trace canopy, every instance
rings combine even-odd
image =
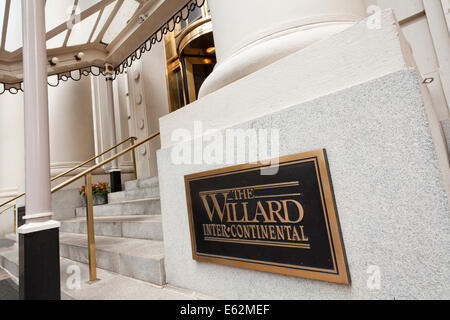
[[[46,0],[46,25],[49,86],[56,86],[61,82],[69,79],[78,80],[83,76],[91,74],[98,75],[103,74],[103,67],[105,63],[111,64],[115,71],[115,75],[121,73],[145,52],[150,50],[155,43],[161,41],[165,34],[174,30],[176,24],[188,19],[189,13],[202,6],[206,0],[68,0]],[[8,91],[13,94],[23,90],[22,83],[23,79],[22,62],[22,19],[21,0],[0,0],[0,94]]]

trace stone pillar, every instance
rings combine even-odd
[[[105,64],[105,73],[107,93],[108,112],[110,139],[111,147],[117,144],[115,117],[114,95],[113,88],[113,67],[109,64]],[[121,181],[121,173],[118,164],[118,160],[114,159],[111,164],[110,174],[111,192],[117,192],[122,190]]]
[[[47,61],[45,23],[45,0],[22,0],[24,85],[25,151],[26,213],[23,219],[27,222],[18,229],[19,237],[19,295],[21,299],[60,299],[59,239],[59,222],[52,220],[53,215],[51,206],[50,177],[49,126],[47,81]]]
[[[286,56],[343,30],[365,17],[365,6],[363,0],[284,0],[272,1],[250,0],[243,1],[237,0],[209,0],[208,3],[211,11],[217,59],[218,62],[213,72],[205,81],[200,91],[199,97],[204,96],[248,75]]]

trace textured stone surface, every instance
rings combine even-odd
[[[14,243],[14,241],[6,238],[4,239],[0,239],[0,248],[6,248],[11,247]]]
[[[101,236],[123,237],[128,238],[162,240],[162,224],[160,215],[136,215],[134,216],[95,217],[94,222],[94,226],[95,234]],[[70,233],[79,233],[86,234],[86,218],[83,217],[62,221],[60,231]]]
[[[420,90],[420,86],[415,70],[404,70],[304,103],[273,113],[237,126],[241,128],[280,128],[280,156],[326,148],[352,283],[348,286],[229,267],[216,264],[196,262],[192,258],[184,180],[184,175],[226,166],[222,165],[172,165],[171,160],[171,148],[163,149],[158,153],[167,281],[172,284],[215,295],[220,298],[247,299],[450,299],[450,272],[448,268],[450,260],[450,214]],[[371,264],[378,266],[381,273],[381,288],[377,290],[369,289],[367,285],[369,279],[368,268]],[[247,108],[243,103],[239,108]]]
[[[19,273],[18,266],[19,257],[18,256],[18,246],[14,243],[13,245],[7,248],[0,249],[0,267],[4,268],[6,270],[14,277],[18,277]]]
[[[165,279],[163,245],[162,241],[151,240],[127,239],[114,237],[96,236],[95,239],[97,267],[141,280],[153,283],[160,285],[165,284]],[[88,264],[88,248],[86,235],[66,233],[60,233],[60,251],[61,257]]]
[[[112,216],[129,215],[160,214],[160,201],[158,196],[153,198],[143,199],[126,201],[114,203],[110,203],[103,205],[94,206],[94,216]],[[86,216],[86,207],[81,207],[76,209],[76,216],[81,217]]]
[[[126,182],[125,184],[125,188],[127,191],[134,190],[142,188],[147,188],[158,187],[159,185],[159,181],[157,176],[154,177],[144,178],[136,180]]]
[[[89,270],[88,265],[64,258],[60,258],[62,300],[69,300],[73,299],[78,300],[174,300],[192,300],[213,299],[213,297],[204,295],[194,291],[167,285],[165,286],[160,286],[137,280],[101,269],[97,269],[97,277],[100,281],[89,282]],[[75,270],[79,270],[79,287],[74,285]],[[17,248],[11,251],[11,255],[18,256]],[[15,259],[12,264],[17,269],[18,259]],[[0,251],[0,261],[4,253]],[[11,279],[16,282],[16,279]]]
[[[212,296],[205,296],[197,292],[172,286],[164,285],[165,280],[163,246],[162,241],[162,234],[161,215],[147,214],[147,210],[159,205],[159,199],[147,200],[142,201],[130,201],[110,205],[96,210],[97,215],[112,213],[108,216],[95,216],[97,276],[100,280],[93,283],[88,282],[89,276],[86,228],[86,217],[80,217],[62,221],[60,231],[60,241],[61,257],[67,256],[71,259],[61,258],[61,277],[62,299],[169,299],[173,300],[184,299],[212,299]],[[18,252],[16,243],[17,237],[13,234],[7,234],[4,239],[0,239],[0,265],[17,277],[18,273]],[[131,182],[132,190],[116,193],[127,198],[143,194],[147,196],[149,192],[158,192],[154,195],[159,195],[158,177],[153,177]],[[80,270],[80,288],[70,286],[74,284],[75,270]],[[136,215],[124,215],[126,210],[132,207],[131,212],[138,211]],[[77,209],[81,215],[81,209]]]
[[[135,189],[119,192],[109,193],[108,196],[108,202],[111,203],[124,201],[141,199],[154,197],[159,196],[159,186],[154,186],[152,187],[140,189]]]
[[[0,279],[0,301],[5,300],[18,300],[19,296],[18,287],[11,279]],[[2,270],[0,268],[0,275],[2,274]]]

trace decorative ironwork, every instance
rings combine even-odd
[[[23,87],[22,89],[23,82],[15,83],[1,83],[0,81],[0,95],[7,91],[12,94],[14,95],[18,93],[19,91],[23,92]]]
[[[93,66],[89,66],[87,67],[79,68],[72,70],[59,73],[48,76],[48,85],[52,87],[57,87],[61,82],[65,82],[71,79],[75,81],[80,81],[83,76],[88,76],[91,74],[95,76],[104,75],[103,67]],[[16,95],[19,91],[24,93],[23,82],[13,83],[0,83],[0,95],[7,91],[11,94]]]
[[[181,23],[181,21],[186,21],[189,17],[190,13],[194,11],[197,7],[202,7],[206,0],[190,0],[186,5],[175,14],[162,26],[155,32],[132,53],[115,68],[113,80],[116,80],[117,75],[121,74],[137,60],[141,58],[143,53],[150,51],[155,44],[162,41],[164,36],[169,32],[173,32],[177,24]],[[75,69],[70,71],[66,71],[48,76],[48,85],[52,87],[57,87],[60,83],[70,80],[79,81],[83,76],[87,76],[91,74],[95,76],[104,75],[103,67],[93,66],[86,67]],[[24,93],[23,81],[15,83],[4,83],[0,82],[0,95],[7,91],[12,94],[17,94],[19,91]]]
[[[124,60],[115,68],[115,75],[121,74],[129,67],[133,64],[133,62],[140,59],[143,53],[150,51],[155,44],[162,41],[164,36],[169,32],[173,32],[177,24],[179,24],[182,20],[185,21],[189,18],[190,13],[194,11],[197,7],[201,7],[205,4],[205,0],[191,0],[180,10],[174,15],[162,26],[155,32],[143,43],[131,54]]]
[[[64,72],[58,74],[50,75],[48,78],[48,86],[55,87],[59,85],[61,81],[65,82],[71,79],[75,81],[80,81],[83,76],[88,76],[91,74],[95,76],[99,76],[100,74],[105,75],[104,70],[103,72],[103,67],[93,66],[86,67]]]

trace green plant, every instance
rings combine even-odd
[[[109,193],[109,183],[105,182],[97,182],[97,183],[93,185],[93,193],[96,194],[101,195],[105,195]]]
[[[93,194],[104,195],[108,194],[110,190],[108,182],[97,182],[97,183],[92,185],[92,192]],[[85,185],[81,185],[83,186],[80,186],[79,191],[80,195],[85,196],[86,194],[86,189]]]

